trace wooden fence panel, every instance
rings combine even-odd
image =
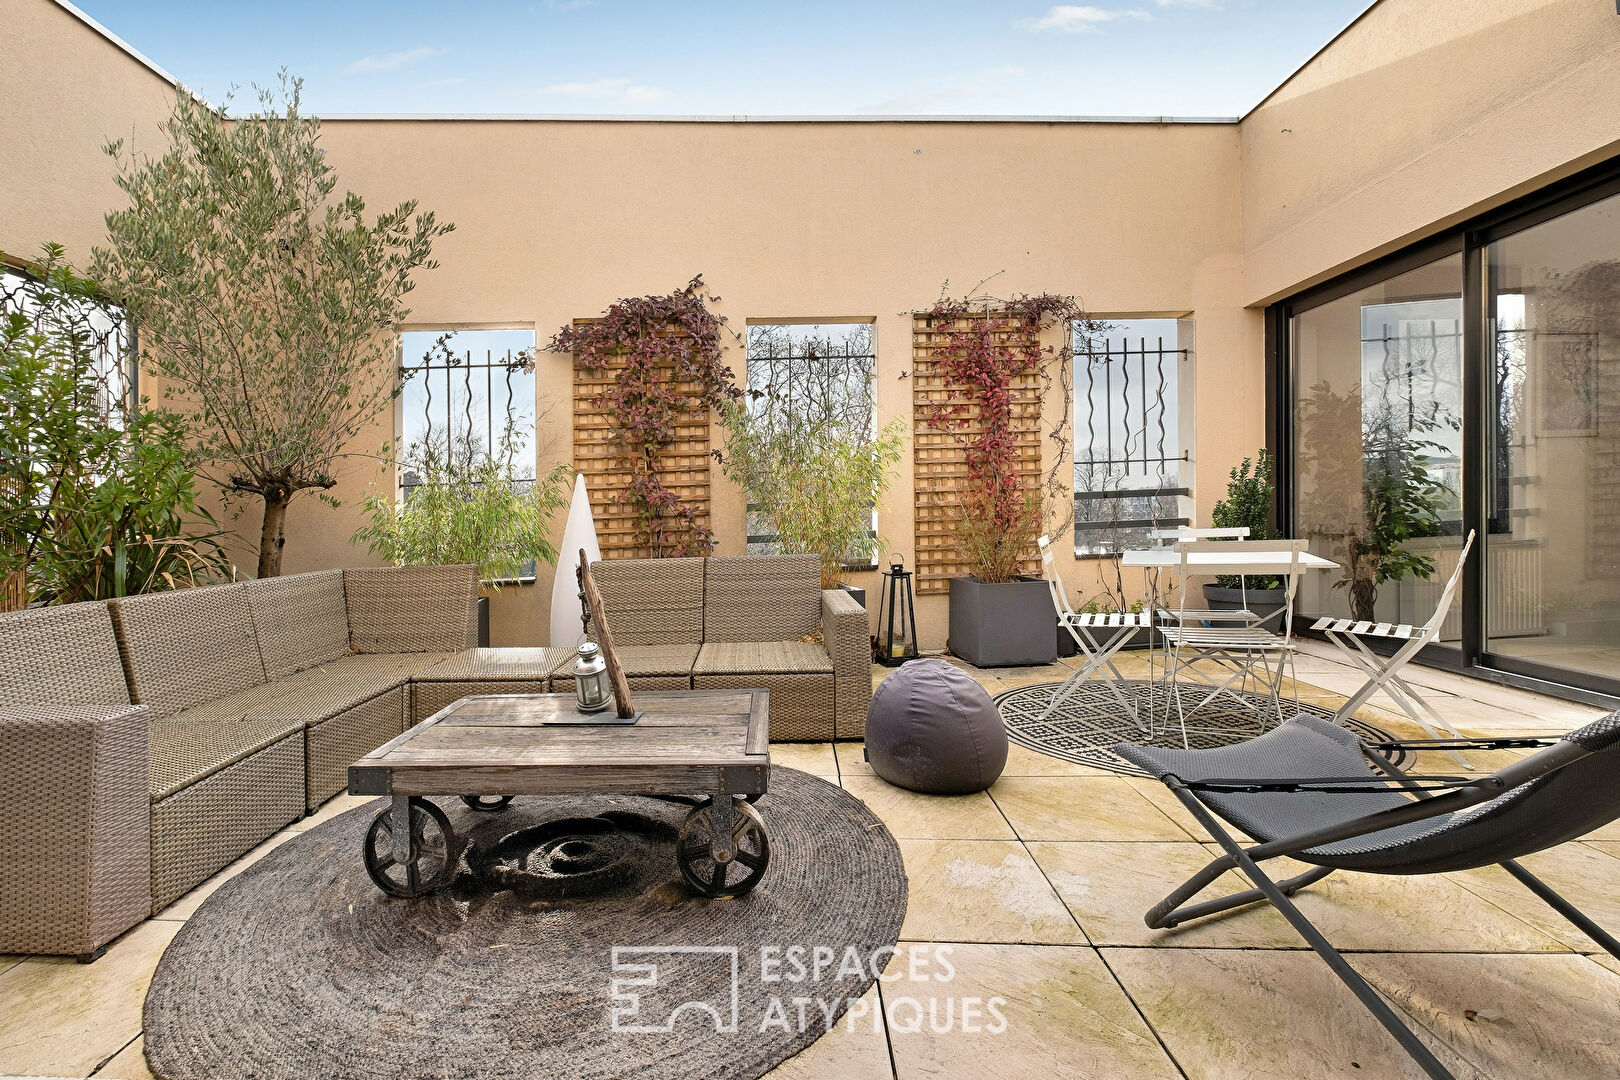
[[[948,593],[950,578],[969,574],[958,550],[955,535],[955,515],[969,486],[964,441],[983,431],[976,406],[948,421],[949,431],[938,430],[928,420],[935,406],[950,403],[952,386],[940,369],[938,352],[947,345],[947,327],[937,326],[927,315],[914,316],[911,378],[913,391],[915,499],[916,586],[918,594]],[[1041,486],[1041,417],[1042,379],[1034,368],[1012,380],[1012,421],[1021,480],[1033,490]],[[999,341],[1010,342],[1023,334],[1028,342],[1031,332],[1012,326],[996,333]],[[1039,555],[1032,551],[1021,566],[1025,573],[1039,574]]]
[[[622,498],[629,486],[629,466],[614,442],[615,418],[595,400],[615,382],[622,365],[615,365],[600,371],[588,371],[575,361],[573,376],[573,464],[586,480],[600,548],[604,558],[646,557],[654,554],[637,540],[635,515],[631,504]],[[678,495],[683,503],[697,507],[697,524],[707,528],[710,521],[710,410],[695,408],[677,423],[677,440],[659,456],[663,484]],[[688,382],[678,387],[695,401],[701,388]]]

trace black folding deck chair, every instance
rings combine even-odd
[[[1498,864],[1612,955],[1620,959],[1620,942],[1513,860],[1570,841],[1620,817],[1620,711],[1561,737],[1363,743],[1352,732],[1315,717],[1299,716],[1250,741],[1216,749],[1190,750],[1119,744],[1115,752],[1163,781],[1226,852],[1147,912],[1146,924],[1155,930],[1263,900],[1275,906],[1431,1078],[1454,1080],[1452,1075],[1287,897],[1337,870],[1396,875],[1444,873]],[[1486,777],[1409,776],[1385,756],[1396,749],[1503,749],[1546,747]],[[1239,868],[1256,887],[1212,902],[1186,903],[1225,873]],[[1312,865],[1310,871],[1275,882],[1257,864],[1282,855]],[[1217,822],[1217,815],[1258,842],[1246,848]]]

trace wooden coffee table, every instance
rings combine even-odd
[[[366,868],[375,883],[391,897],[418,897],[449,883],[462,849],[446,813],[426,796],[457,796],[475,811],[499,812],[518,795],[641,795],[684,803],[692,807],[678,833],[675,856],[684,879],[703,896],[732,898],[751,890],[763,874],[770,857],[765,825],[751,804],[767,790],[769,775],[768,690],[638,690],[635,701],[644,715],[635,725],[612,724],[612,712],[581,716],[570,694],[473,696],[460,699],[355,762],[349,769],[349,794],[391,796],[368,830],[364,851]]]

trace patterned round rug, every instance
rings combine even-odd
[[[1164,686],[1157,681],[1135,680],[1108,683],[1094,679],[1076,686],[1049,718],[1041,719],[1061,683],[1055,682],[1018,687],[994,698],[1012,742],[1060,759],[1131,775],[1146,775],[1113,752],[1112,746],[1122,742],[1179,748],[1183,745],[1181,727],[1173,703],[1167,703]],[[1252,738],[1276,724],[1275,707],[1268,695],[1235,690],[1231,693],[1252,705],[1253,709],[1223,696],[1187,716],[1187,746],[1195,749],[1225,746]],[[1351,718],[1345,725],[1368,742],[1387,740],[1394,737],[1374,725]],[[1311,704],[1284,699],[1284,716],[1300,713],[1330,719],[1332,710]],[[1109,686],[1116,687],[1137,704],[1138,715],[1152,722],[1151,734],[1123,709]],[[1405,759],[1399,751],[1389,756],[1398,765]]]
[[[825,780],[774,766],[769,791],[755,806],[769,834],[770,862],[756,888],[735,900],[701,900],[683,882],[672,847],[688,806],[636,797],[518,798],[503,813],[477,814],[455,799],[434,799],[469,842],[455,880],[441,891],[413,901],[386,898],[362,866],[362,839],[386,799],[349,811],[282,844],[219,888],[184,925],[158,965],[145,1006],[145,1047],[151,1070],[164,1080],[409,1078],[514,1080],[543,1077],[755,1078],[822,1036],[853,1004],[852,1026],[867,1007],[860,999],[893,953],[906,908],[907,886],[897,842],[865,805]],[[569,860],[582,863],[581,889],[560,888],[550,878]]]

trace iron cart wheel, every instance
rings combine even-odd
[[[410,838],[410,858],[401,860],[396,851],[392,806],[384,808],[374,820],[367,833],[364,854],[366,870],[373,882],[387,895],[398,898],[413,898],[427,894],[447,883],[453,875],[459,855],[449,819],[441,808],[424,798],[409,798]]]
[[[510,795],[500,796],[480,796],[464,795],[459,797],[467,807],[475,811],[484,812],[497,812],[505,809],[512,801],[514,797]]]
[[[724,843],[725,837],[716,831],[714,799],[710,798],[693,808],[681,826],[676,842],[677,861],[683,877],[692,888],[705,897],[730,899],[746,894],[760,881],[769,863],[769,845],[764,823],[752,805],[743,799],[732,799],[730,805],[729,844]]]

